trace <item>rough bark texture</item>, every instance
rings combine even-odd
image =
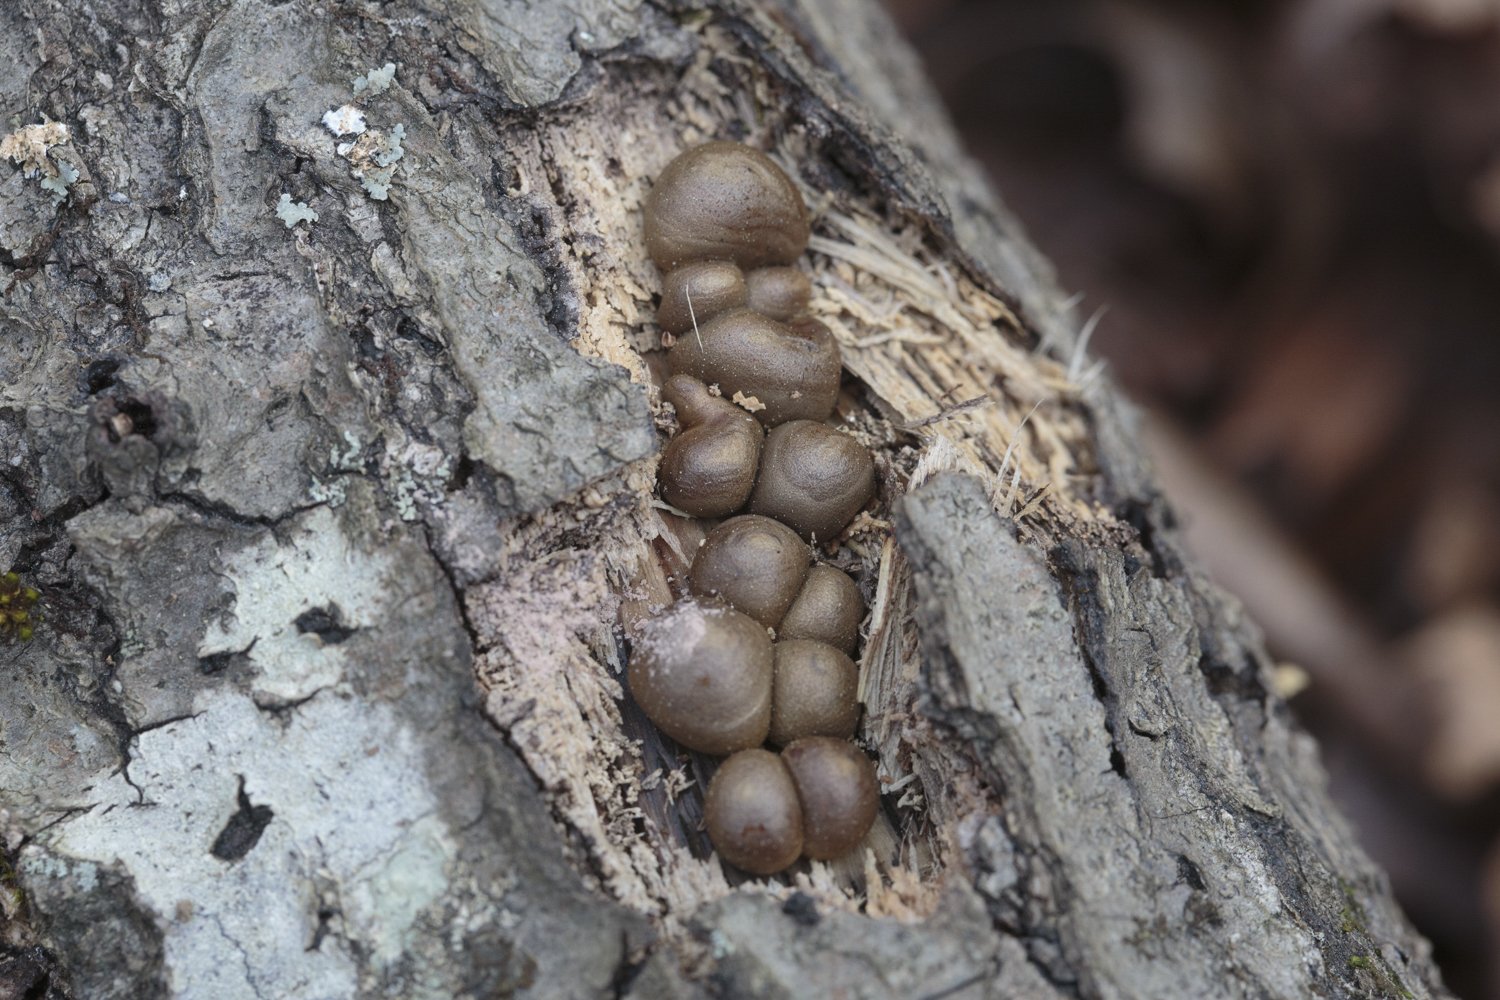
[[[875,6],[854,0],[758,3],[627,0],[276,3],[272,0],[27,0],[0,6],[0,107],[10,134],[51,119],[69,130],[31,166],[0,164],[1,559],[42,590],[46,623],[0,658],[0,818],[5,838],[0,994],[61,997],[626,996],[1430,996],[1444,993],[1426,950],[1326,799],[1314,750],[1267,687],[1265,653],[1232,604],[1187,568],[1113,388],[1079,371],[1067,312],[1045,269],[962,155],[912,61]],[[881,462],[882,506],[827,556],[859,575],[873,606],[861,663],[866,742],[890,794],[861,856],[746,883],[715,862],[697,826],[706,763],[662,744],[619,689],[630,624],[668,600],[702,527],[650,502],[662,412],[652,378],[654,272],[640,247],[638,209],[650,177],[689,143],[738,136],[772,151],[804,186],[815,212],[815,308],[840,337],[851,377],[839,415]],[[368,131],[335,137],[323,114],[352,102]],[[389,62],[398,69],[388,90],[366,76]]]

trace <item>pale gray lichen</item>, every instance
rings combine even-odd
[[[68,197],[69,189],[79,179],[80,171],[66,161],[54,161],[55,173],[42,179],[39,186],[52,193],[54,206],[58,205]]]
[[[396,167],[405,154],[403,147],[405,135],[404,125],[398,122],[387,136],[373,129],[364,133],[357,142],[348,147],[347,157],[354,166],[354,176],[359,180],[366,191],[374,200],[387,200]]]
[[[339,143],[336,152],[351,162],[353,177],[361,182],[362,188],[375,200],[387,200],[397,165],[405,154],[403,146],[405,135],[404,124],[398,123],[387,134],[367,126],[363,113],[351,105],[345,105],[324,114],[323,125],[336,136],[356,135],[356,141]]]
[[[381,166],[393,165],[405,155],[402,146],[405,137],[404,124],[398,123],[394,127],[390,135],[381,145],[374,155],[375,162]]]
[[[458,995],[439,963],[448,961],[439,920],[455,901],[468,900],[478,915],[498,914],[498,904],[476,897],[471,871],[448,820],[450,787],[436,785],[434,755],[449,737],[416,728],[448,695],[430,694],[425,656],[401,644],[434,582],[437,568],[412,564],[426,553],[417,542],[366,543],[336,512],[321,508],[302,513],[231,552],[216,567],[234,595],[233,611],[209,622],[198,648],[202,657],[243,650],[248,688],[206,686],[193,695],[189,715],[138,730],[131,738],[128,772],[109,764],[82,787],[78,813],[36,832],[18,859],[24,885],[74,884],[68,898],[83,898],[105,879],[129,878],[131,897],[153,917],[166,983],[162,996],[227,998],[394,996],[447,997]],[[274,817],[232,862],[209,849],[240,808],[238,795],[272,806]],[[347,642],[327,643],[295,624],[307,609],[336,607],[352,634]],[[421,695],[400,694],[387,685],[405,675],[425,689]],[[324,937],[317,910],[332,899],[338,915]],[[386,662],[411,656],[411,675]],[[427,708],[406,710],[418,698],[433,698]]]
[[[446,485],[452,473],[453,457],[439,448],[413,441],[401,443],[389,440],[381,464],[383,473],[391,487],[398,515],[405,521],[416,521],[420,515],[419,504],[438,505],[445,501]]]
[[[326,481],[314,474],[311,478],[309,493],[314,502],[334,507],[341,506],[347,499],[348,482],[340,473],[357,472],[363,469],[362,455],[365,447],[356,435],[346,429],[342,436],[348,447],[341,451],[336,443],[329,451],[329,468],[335,477]]]
[[[390,87],[394,79],[396,68],[395,63],[389,62],[380,68],[370,70],[366,75],[355,78],[353,86],[353,92],[356,97],[378,95]]]
[[[276,208],[276,214],[283,222],[287,229],[293,229],[298,222],[306,222],[310,224],[317,221],[319,217],[317,212],[304,202],[293,202],[289,193],[282,193]]]
[[[342,478],[326,481],[313,474],[309,488],[309,496],[315,503],[322,504],[335,508],[342,506],[347,500],[348,494],[348,483]]]

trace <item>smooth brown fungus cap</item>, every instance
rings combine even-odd
[[[784,749],[781,756],[795,783],[803,815],[803,851],[809,859],[826,860],[840,857],[855,849],[863,840],[874,821],[879,805],[878,785],[873,764],[857,747],[847,741],[825,737],[810,737],[793,742]]]
[[[841,355],[836,341],[825,325],[805,317],[786,325],[749,309],[738,309],[719,315],[692,333],[679,338],[667,356],[672,374],[688,374],[708,384],[717,384],[727,399],[738,393],[758,401],[757,418],[768,428],[796,419],[824,420],[831,414],[837,398],[841,374]]]
[[[811,296],[811,283],[806,274],[794,267],[772,267],[753,270],[744,276],[748,307],[777,321],[786,321],[805,313]]]
[[[768,627],[776,628],[800,591],[811,561],[811,550],[790,528],[766,517],[746,515],[729,519],[710,532],[695,556],[690,572],[689,586],[695,595],[719,599]]]
[[[762,744],[768,731],[774,659],[771,642],[763,626],[735,610],[687,601],[673,606],[661,615],[647,621],[633,648],[627,675],[631,694],[654,724],[682,745],[705,754],[724,755]]]
[[[857,667],[845,653],[823,642],[796,639],[776,642],[771,725],[767,739],[771,744],[783,746],[805,737],[823,736],[847,739],[854,734],[859,714]]]
[[[832,427],[811,421],[796,421],[771,429],[763,446],[757,482],[750,499],[750,512],[777,519],[804,536],[826,541],[836,537],[875,494],[874,462],[868,448]]]
[[[694,260],[732,260],[743,269],[792,263],[805,251],[810,234],[808,213],[799,191],[785,173],[764,153],[739,143],[722,141],[697,146],[677,156],[662,172],[645,201],[645,236],[648,252],[663,273]]]
[[[801,590],[778,627],[778,639],[808,639],[830,644],[852,657],[857,647],[860,625],[864,616],[864,602],[856,582],[846,574],[830,566],[816,564],[810,570]]]
[[[787,767],[777,755],[757,748],[734,754],[721,765],[710,782],[704,807],[708,835],[720,857],[734,866],[754,874],[768,875],[785,869],[797,860],[803,849],[803,818],[799,798]]]
[[[663,282],[662,300],[657,312],[658,323],[666,332],[676,335],[685,334],[723,312],[746,305],[748,297],[746,280],[739,267],[730,261],[701,261],[683,265],[667,274]]]
[[[664,448],[658,474],[663,499],[693,517],[708,518],[727,516],[743,507],[753,487],[764,436],[760,424],[739,406],[710,394],[704,385],[689,376],[672,376],[663,388],[663,398],[675,407],[681,429]]]

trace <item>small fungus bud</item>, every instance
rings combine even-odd
[[[841,358],[836,340],[823,324],[805,317],[790,325],[777,322],[746,308],[723,313],[700,327],[695,335],[680,337],[667,355],[671,373],[691,375],[708,384],[718,384],[726,398],[738,393],[755,398],[765,407],[754,414],[767,428],[796,419],[823,420],[831,414],[837,397],[841,373]]]
[[[657,313],[658,323],[665,331],[674,335],[684,335],[718,315],[732,309],[745,306],[747,301],[747,285],[740,268],[730,261],[700,261],[685,264],[668,273],[664,278],[662,300]]]
[[[748,307],[773,319],[784,322],[801,315],[806,311],[811,297],[811,284],[807,276],[796,267],[768,267],[750,271],[745,277]]]
[[[722,763],[709,784],[704,811],[708,835],[722,859],[752,874],[766,875],[781,871],[795,862],[803,850],[803,819],[799,796],[787,767],[777,755],[761,749],[748,749],[735,754]]]
[[[821,423],[799,420],[772,428],[763,447],[758,478],[750,502],[749,511],[779,520],[804,536],[826,541],[836,537],[875,494],[874,464],[869,450],[850,436]]]
[[[847,741],[825,737],[810,737],[793,742],[780,755],[793,776],[802,810],[803,851],[808,858],[824,860],[840,857],[855,849],[863,840],[876,816],[879,800],[877,781],[873,764],[857,747]]]
[[[689,749],[712,755],[725,755],[762,744],[768,731],[774,657],[772,645],[763,626],[735,610],[688,601],[677,604],[658,617],[648,620],[635,644],[627,674],[631,693],[655,726]]]
[[[658,472],[663,499],[691,516],[705,518],[727,516],[744,506],[753,487],[764,434],[758,422],[740,407],[722,398],[712,396],[701,382],[684,375],[670,377],[663,389],[663,398],[676,408],[681,428],[664,449]]]
[[[812,557],[809,548],[790,528],[767,517],[744,515],[728,520],[710,532],[695,557],[690,572],[690,588],[695,595],[717,598],[767,627],[776,628],[801,589]]]
[[[864,615],[864,603],[857,585],[848,575],[830,566],[816,565],[811,568],[800,592],[778,628],[778,639],[808,639],[826,643],[852,656],[858,644],[859,627]]]
[[[850,658],[841,651],[825,643],[808,640],[787,640],[776,643],[771,725],[767,741],[781,747],[805,737],[824,736],[848,740],[854,733],[859,714],[859,703],[857,699],[858,669]]]
[[[799,192],[787,175],[764,153],[739,143],[720,141],[704,144],[685,151],[667,165],[648,194],[645,205],[645,236],[648,252],[663,273],[695,260],[732,260],[744,269],[791,263],[805,250],[810,234],[808,212]]]

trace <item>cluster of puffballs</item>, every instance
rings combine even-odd
[[[679,430],[664,450],[659,469],[660,494],[667,503],[694,518],[728,518],[710,531],[690,566],[687,597],[646,622],[633,648],[627,677],[633,697],[656,726],[686,748],[725,759],[711,780],[705,802],[706,832],[722,859],[758,876],[782,871],[803,856],[821,861],[846,855],[861,843],[875,818],[880,796],[873,764],[851,741],[859,716],[855,654],[865,608],[856,583],[843,571],[814,562],[811,542],[834,540],[875,495],[875,470],[870,450],[829,424],[840,386],[841,357],[828,327],[807,315],[810,281],[794,264],[810,240],[808,211],[792,180],[763,153],[736,142],[710,142],[680,154],[665,168],[645,201],[645,234],[648,251],[665,278],[658,323],[673,338],[663,396],[676,410]]]

